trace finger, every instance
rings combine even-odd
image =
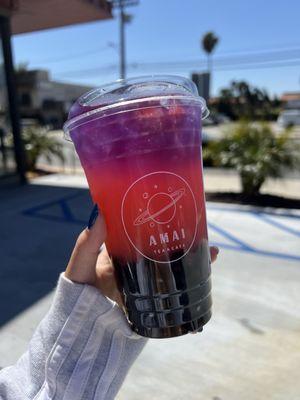
[[[95,269],[100,247],[104,242],[106,235],[106,228],[103,216],[99,213],[96,218],[93,226],[84,230],[79,236],[73,251],[65,273],[65,276],[74,281],[82,283],[94,284],[96,279],[96,274]]]
[[[113,266],[105,245],[103,245],[102,249],[98,257],[96,271],[97,277],[97,281],[95,286],[105,295],[113,300],[118,303],[121,308],[124,306],[124,302],[123,295],[120,291],[117,283],[117,279],[116,272]]]
[[[210,249],[211,262],[214,263],[212,262],[216,261],[219,251],[219,248],[215,246],[211,246]]]

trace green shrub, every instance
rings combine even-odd
[[[243,121],[239,123],[219,141],[210,144],[208,150],[210,156],[213,160],[215,166],[230,167],[236,169],[240,177],[242,189],[242,192],[247,195],[255,195],[259,193],[261,187],[267,178],[272,177],[281,177],[285,169],[295,169],[299,164],[299,147],[292,143],[290,136],[292,130],[287,130],[277,136],[267,123],[251,123]]]
[[[37,161],[40,156],[45,156],[48,162],[51,163],[53,156],[58,157],[63,163],[64,157],[62,149],[62,144],[60,143],[54,138],[50,136],[46,129],[39,127],[34,126],[25,128],[22,135],[24,143],[26,155],[27,166],[28,170],[32,171],[36,169],[36,165]]]

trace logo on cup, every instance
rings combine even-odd
[[[162,263],[174,262],[182,258],[188,253],[192,246],[195,239],[197,227],[197,208],[195,198],[190,186],[187,181],[175,173],[164,171],[159,171],[142,176],[131,185],[126,192],[123,199],[121,213],[124,230],[129,240],[138,253],[150,260]]]

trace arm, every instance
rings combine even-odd
[[[145,345],[146,340],[132,332],[122,309],[122,298],[117,289],[113,268],[105,249],[99,254],[99,249],[105,238],[105,225],[101,215],[94,225],[80,234],[69,262],[66,272],[60,276],[54,299],[51,308],[36,330],[30,342],[28,350],[15,365],[0,371],[0,400],[105,400],[114,399],[129,369]],[[217,258],[218,249],[211,248],[212,262]]]
[[[98,218],[94,227],[84,230],[78,238],[66,271],[60,277],[51,308],[36,330],[31,340],[27,351],[14,366],[3,369],[0,373],[0,400],[58,399],[62,400],[91,399],[113,399],[118,391],[129,369],[147,341],[132,332],[122,309],[122,300],[115,283],[113,269],[105,249],[99,254],[99,249],[105,237],[105,226],[102,218]]]
[[[130,367],[142,349],[146,341],[132,332],[124,315],[118,305],[104,296],[95,288],[89,285],[77,284],[61,275],[57,287],[53,303],[49,312],[39,325],[30,342],[28,350],[19,360],[16,365],[6,368],[0,372],[0,398],[5,400],[46,399],[113,399],[118,391]]]

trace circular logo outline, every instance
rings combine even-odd
[[[184,178],[179,175],[172,172],[166,171],[155,171],[157,172],[152,172],[145,175],[139,178],[132,183],[126,191],[123,197],[121,207],[121,217],[124,230],[128,239],[137,252],[144,257],[149,260],[155,262],[163,264],[167,264],[172,263],[178,261],[184,257],[188,254],[195,240],[197,232],[197,216],[198,212],[197,205],[194,194],[189,184]],[[138,182],[142,179],[152,175],[159,174],[161,173],[174,175],[185,183],[189,189],[192,196],[194,202],[195,212],[195,226],[193,238],[190,245],[183,255],[174,260],[166,261],[159,261],[151,258],[142,253],[136,246],[131,239],[126,229],[125,221],[123,217],[124,211],[124,203],[127,195],[131,188]]]

